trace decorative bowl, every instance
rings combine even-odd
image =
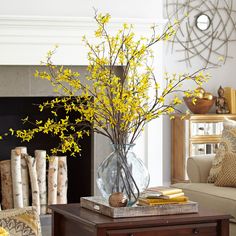
[[[214,98],[210,100],[209,99],[201,98],[196,98],[196,102],[194,105],[192,102],[192,97],[183,97],[185,103],[191,112],[195,114],[204,114],[208,113],[211,108],[215,103],[216,97],[212,97]]]

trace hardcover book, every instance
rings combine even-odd
[[[224,96],[227,100],[228,107],[230,111],[231,114],[235,114],[236,112],[236,99],[235,95],[236,97],[235,93],[236,93],[234,88],[230,87],[225,87],[224,90]]]
[[[148,193],[155,193],[161,195],[169,195],[173,194],[182,193],[182,189],[175,188],[169,187],[159,186],[161,187],[151,187],[146,189],[145,192]]]
[[[172,204],[185,203],[189,200],[188,197],[184,196],[180,197],[178,197],[170,199],[153,198],[152,199],[146,198],[139,198],[138,201],[138,205],[149,205],[151,206],[163,204]]]

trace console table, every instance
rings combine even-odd
[[[176,114],[174,119],[171,120],[172,137],[171,146],[172,144],[171,177],[171,182],[173,183],[184,182],[188,181],[188,178],[186,170],[186,165],[188,157],[195,156],[201,156],[214,155],[218,147],[220,141],[223,128],[223,122],[226,118],[236,120],[236,114],[190,114],[183,119],[181,114]]]
[[[194,235],[205,236],[229,236],[229,215],[216,213],[210,211],[205,209],[200,209],[199,213],[193,214],[172,215],[166,216],[154,216],[126,218],[114,219],[86,209],[85,208],[81,208],[79,204],[69,204],[65,205],[54,205],[49,207],[52,209],[52,235],[55,236],[158,236],[190,236]]]

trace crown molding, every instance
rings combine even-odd
[[[58,54],[56,63],[60,64],[75,65],[87,65],[86,56],[86,50],[82,42],[82,36],[86,35],[86,36],[90,41],[94,41],[94,31],[96,28],[96,21],[91,17],[54,17],[32,16],[20,16],[0,15],[0,50],[4,56],[0,58],[0,65],[38,65],[45,55],[48,50],[52,49],[55,44],[59,44],[59,57]],[[124,22],[130,24],[134,25],[134,30],[138,36],[146,36],[151,35],[152,32],[150,27],[155,24],[160,26],[158,29],[162,27],[166,22],[166,20],[160,19],[148,19],[126,18],[113,18],[109,25],[108,30],[112,33],[119,29]]]
[[[56,26],[54,25],[70,26],[74,25],[75,26],[87,25],[93,23],[95,26],[95,23],[94,18],[90,17],[63,17],[35,16],[31,16],[9,15],[0,15],[0,25],[26,25],[30,26],[41,25],[46,26],[51,25]],[[150,18],[112,18],[111,20],[111,24],[121,24],[125,22],[127,23],[141,25],[146,25],[144,26],[150,25],[154,23],[163,24],[164,24],[168,21],[166,19]]]

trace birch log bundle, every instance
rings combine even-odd
[[[2,200],[2,209],[10,209],[14,207],[13,200],[12,184],[11,167],[11,160],[0,161],[1,184]]]
[[[35,206],[38,214],[40,214],[40,203],[39,192],[39,188],[37,179],[36,162],[35,158],[32,157],[28,155],[25,156],[28,165],[30,180],[31,184],[32,198],[32,206]]]
[[[57,204],[57,184],[58,166],[58,157],[56,156],[52,156],[49,161],[48,178],[48,205],[55,204]],[[50,212],[50,209],[48,209],[48,212]]]
[[[59,156],[58,159],[58,169],[57,186],[57,204],[66,204],[67,202],[67,191],[68,185],[67,168],[67,157],[65,156]]]
[[[12,150],[11,151],[11,166],[12,180],[13,196],[14,208],[23,208],[23,196],[22,187],[21,168],[21,154],[19,150],[15,149],[14,149]]]
[[[2,197],[2,209],[21,208],[30,205],[30,187],[31,185],[32,201],[32,205],[36,207],[38,214],[45,214],[50,211],[47,207],[47,205],[58,204],[67,204],[68,175],[67,172],[67,156],[54,156],[50,158],[48,169],[48,180],[46,177],[46,150],[35,150],[35,158],[28,155],[26,147],[17,147],[11,151],[11,160],[1,161],[0,164],[1,189]]]
[[[47,210],[47,194],[46,175],[46,151],[44,150],[35,150],[36,167],[37,175],[37,179],[39,188],[40,206],[40,214],[46,214]]]
[[[29,194],[30,196],[29,189],[29,175],[27,163],[25,157],[27,154],[27,147],[16,147],[15,149],[20,151],[21,155],[21,171],[22,185],[23,201],[23,205],[24,207],[29,206]]]

